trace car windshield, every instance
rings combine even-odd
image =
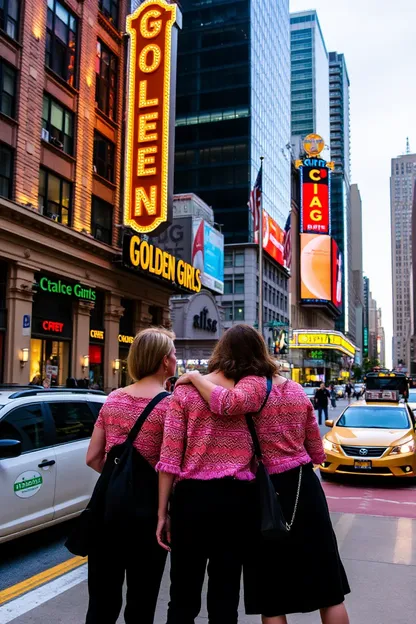
[[[371,406],[364,406],[358,407],[347,408],[337,423],[338,427],[361,428],[399,429],[408,429],[410,426],[408,416],[404,408],[395,408]]]
[[[313,395],[315,392],[316,388],[312,387],[305,387],[304,390],[307,395]]]

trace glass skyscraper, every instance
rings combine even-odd
[[[181,0],[180,5],[183,12],[183,29],[179,37],[176,125],[175,176],[175,193],[192,191],[213,207],[216,221],[222,225],[226,244],[252,242],[252,228],[248,205],[250,190],[255,181],[260,164],[260,156],[265,156],[263,184],[265,210],[283,227],[290,208],[290,154],[287,147],[290,142],[290,55],[289,0],[213,0],[209,3],[198,0]]]
[[[354,341],[356,337],[356,324],[354,286],[352,271],[351,209],[350,188],[350,102],[349,91],[350,83],[344,55],[336,52],[329,52],[330,125],[330,135],[331,157],[335,164],[331,182],[331,233],[342,253],[344,261],[343,282],[343,302],[341,314],[336,321],[336,328],[350,336]]]
[[[303,138],[310,133],[319,133],[329,145],[330,135],[329,112],[329,93],[328,54],[316,11],[313,10],[290,14],[291,47],[291,136]],[[323,156],[326,160],[330,160],[329,149],[324,151]]]

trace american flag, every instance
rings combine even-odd
[[[250,198],[248,204],[253,217],[253,229],[255,234],[259,230],[260,218],[261,199],[262,187],[262,166],[261,166],[258,173],[254,186],[250,194]]]
[[[291,230],[291,213],[289,213],[286,223],[284,231],[284,236],[283,247],[284,245],[283,254],[284,260],[287,268],[290,269],[291,265],[292,255]]]

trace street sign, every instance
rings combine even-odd
[[[24,316],[23,314],[22,329],[22,336],[30,336],[31,334],[31,317],[29,314],[25,314]]]

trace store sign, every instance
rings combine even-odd
[[[62,334],[64,330],[64,323],[53,321],[48,320],[44,320],[42,324],[42,329],[46,332],[50,333],[49,332]]]
[[[132,344],[134,340],[134,336],[125,335],[123,334],[119,334],[118,337],[118,342],[124,344],[128,344],[128,345]]]
[[[90,332],[90,339],[103,341],[104,339],[104,330],[91,329]]]
[[[163,230],[168,226],[171,218],[173,191],[173,164],[176,76],[177,32],[175,24],[180,26],[181,14],[176,4],[171,4],[163,0],[146,0],[127,19],[127,32],[130,36],[129,61],[128,75],[129,79],[127,117],[126,174],[124,223],[139,233],[148,233]]]
[[[290,348],[309,348],[312,346],[318,347],[321,349],[337,349],[350,356],[354,356],[356,350],[354,345],[340,333],[336,332],[309,332],[295,331],[294,333],[293,340],[290,345]]]
[[[128,268],[136,270],[158,277],[166,282],[191,292],[198,293],[201,289],[201,271],[193,266],[175,257],[136,235],[125,234],[123,240],[123,263]]]
[[[59,280],[51,279],[45,276],[42,276],[39,281],[39,289],[44,292],[73,297],[94,302],[96,299],[96,291],[91,288],[83,286],[79,283],[73,284],[69,284]]]
[[[302,166],[301,171],[302,199],[301,204],[302,209],[301,216],[301,232],[313,232],[323,234],[329,234],[330,226],[329,193],[329,171],[325,161],[320,161],[326,165],[319,167]]]
[[[312,133],[306,136],[303,141],[303,147],[306,153],[310,157],[319,156],[325,148],[325,141],[320,135]]]
[[[193,328],[200,329],[212,333],[216,333],[218,326],[218,321],[212,319],[208,317],[208,308],[204,307],[201,311],[199,315],[194,315],[193,320]]]

